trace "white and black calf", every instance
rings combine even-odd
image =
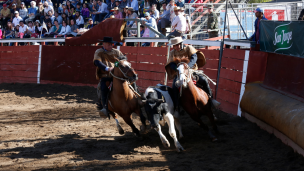
[[[166,86],[160,85],[158,83],[157,87],[150,87],[146,89],[144,96],[146,98],[145,109],[147,115],[146,118],[150,121],[151,125],[151,127],[155,129],[158,133],[162,142],[165,147],[170,147],[170,144],[166,137],[162,134],[160,123],[163,127],[165,125],[165,121],[168,124],[170,137],[171,136],[173,138],[176,148],[178,152],[184,150],[182,146],[180,144],[177,138],[175,129],[174,125],[175,125],[179,132],[179,138],[181,139],[183,136],[178,112],[174,111],[174,105],[171,97],[168,91],[165,91],[172,88]]]

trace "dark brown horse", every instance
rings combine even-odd
[[[121,127],[117,119],[116,113],[123,118],[126,123],[131,127],[133,132],[136,136],[140,136],[139,130],[133,125],[131,114],[136,113],[137,115],[142,117],[141,112],[142,101],[141,101],[140,97],[131,86],[131,83],[135,82],[139,78],[129,62],[125,60],[116,61],[114,69],[110,72],[113,77],[113,87],[111,91],[109,96],[108,105],[109,113],[112,115],[116,122],[118,130],[120,134],[124,134],[124,130]]]
[[[211,132],[208,127],[204,124],[200,118],[203,115],[207,115],[215,131],[218,132],[217,127],[215,123],[213,113],[211,109],[211,101],[208,96],[206,92],[199,88],[193,83],[191,71],[187,64],[190,61],[186,58],[178,59],[180,58],[175,58],[174,61],[178,64],[177,73],[177,79],[176,84],[178,85],[176,86],[180,88],[180,104],[183,108],[190,116],[193,120],[197,122],[201,128],[205,129],[208,133],[213,142],[214,141],[218,140],[217,139]]]

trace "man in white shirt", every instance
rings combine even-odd
[[[186,22],[186,18],[182,15],[179,7],[175,7],[174,10],[176,16],[174,18],[172,23],[172,27],[174,30],[174,31],[170,33],[167,37],[170,39],[172,35],[176,37],[182,37],[186,30],[187,23]]]
[[[27,33],[32,34],[28,29],[28,27],[29,26],[25,25],[23,20],[21,20],[19,24],[19,33],[24,33],[25,36]]]
[[[109,12],[107,8],[109,6],[105,3],[104,3],[100,0],[98,0],[98,3],[99,7],[98,11],[93,14],[96,14],[96,21],[101,22],[104,18]]]
[[[15,16],[13,20],[13,22],[12,22],[14,27],[18,25],[20,24],[18,23],[22,20],[24,20],[19,16],[19,12],[17,11],[15,11]]]
[[[54,14],[54,10],[52,6],[48,5],[48,2],[45,1],[44,4],[44,15],[48,14],[48,11],[52,11],[52,14]]]

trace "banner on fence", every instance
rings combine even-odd
[[[268,21],[262,20],[264,21],[261,21],[260,45],[261,51],[278,53],[288,55],[300,57],[304,57],[304,48],[303,50],[304,41],[303,36],[304,38],[304,26],[303,22],[299,21]]]

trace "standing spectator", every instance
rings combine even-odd
[[[28,17],[29,18],[24,21],[27,23],[30,21],[33,21],[35,19],[36,13],[38,8],[36,6],[36,2],[35,1],[31,1],[30,4],[31,4],[31,8],[28,9],[28,14],[29,12]]]
[[[125,7],[129,7],[130,5],[129,1],[127,0],[122,0],[119,6],[120,12],[123,12]]]
[[[25,8],[25,4],[23,1],[21,4],[21,10],[20,8],[19,13],[20,17],[24,20],[27,19],[28,13],[28,11],[26,7]]]
[[[20,24],[18,23],[23,19],[19,16],[19,12],[17,11],[15,11],[15,16],[13,20],[13,25],[14,27]]]
[[[99,0],[98,1],[99,8],[97,12],[93,14],[96,14],[96,21],[101,22],[104,18],[109,12],[107,8],[108,6],[108,5]]]
[[[175,4],[174,6],[175,2],[174,0],[171,0],[169,4],[166,6],[166,10],[170,11],[170,22],[172,23],[175,16],[176,16],[174,10]]]
[[[128,11],[126,18],[129,19],[136,19],[138,17],[136,13],[134,11],[132,7],[128,8],[128,9],[127,13]],[[128,21],[127,24],[128,27],[132,27],[132,26],[134,22],[135,21]]]
[[[48,5],[48,2],[44,2],[44,15],[48,14],[48,11],[51,11],[53,15],[54,11],[53,7]]]
[[[165,3],[163,3],[162,6],[164,10],[162,15],[159,18],[157,22],[158,29],[165,37],[166,35],[166,27],[169,27],[171,23],[170,20],[170,10],[167,10],[166,8],[167,4]]]
[[[71,29],[69,25],[67,25],[67,24],[64,20],[62,23],[62,27],[60,33],[56,36],[61,37],[65,35],[67,35],[71,33]]]
[[[67,14],[63,13],[62,16],[62,21],[65,21],[67,24],[68,26],[70,23],[70,21],[68,17],[67,18]]]
[[[93,20],[91,17],[88,21],[88,24],[86,29],[90,29],[94,27]]]
[[[213,5],[208,5],[208,18],[207,27],[208,31],[207,29],[209,36],[209,38],[218,37],[218,30],[214,30],[217,29],[218,29],[218,21],[217,16],[213,11]],[[213,30],[215,31],[210,31]]]
[[[91,14],[93,22],[93,24],[96,20],[96,14],[94,14],[98,11],[99,7],[96,0],[93,0],[93,3],[91,9]]]
[[[136,14],[138,14],[138,8],[139,10],[138,1],[136,0],[131,0],[130,4]]]
[[[259,8],[258,8],[253,12],[255,12],[255,16],[258,18],[256,18],[254,26],[255,26],[255,30],[254,34],[250,37],[250,41],[251,40],[256,42],[256,44],[260,44],[260,21],[263,20],[267,20],[267,18],[265,18],[263,14],[263,10]]]
[[[42,23],[45,17],[44,16],[44,8],[42,2],[39,2],[38,7],[38,9],[36,13],[36,20],[38,20]]]
[[[58,13],[56,10],[55,14],[54,19],[58,21],[59,24],[62,24],[62,18]]]
[[[175,30],[169,34],[168,37],[169,38],[173,35],[175,37],[182,37],[186,30],[187,23],[186,22],[186,18],[180,13],[180,9],[179,7],[175,7],[174,10],[176,17],[174,19],[172,23],[172,28]]]
[[[84,28],[84,20],[82,16],[81,17],[80,12],[76,11],[75,16],[76,24],[78,27],[79,28]]]
[[[73,19],[69,21],[71,22],[70,23],[71,33],[68,35],[66,36],[71,37],[71,36],[74,37],[72,36],[76,37],[78,32],[78,27],[75,23],[75,20]]]
[[[150,16],[153,17],[156,21],[159,17],[159,12],[156,7],[158,6],[156,4],[152,4],[151,11],[153,11],[153,15]]]
[[[114,9],[111,9],[115,12],[114,13],[115,18],[122,19],[123,17],[122,18],[122,13],[120,12],[118,7],[114,7]]]
[[[176,5],[181,8],[184,7],[184,2],[182,0],[178,0],[178,3],[177,1]]]
[[[4,4],[3,6],[3,10],[2,8],[0,18],[1,24],[2,26],[6,26],[7,25],[7,21],[10,20],[11,14],[11,13],[10,9],[8,9],[6,4]]]
[[[85,21],[87,21],[87,20],[90,16],[90,12],[88,8],[87,9],[87,4],[85,3],[84,2],[83,7],[81,13],[83,18],[84,18]]]
[[[4,31],[4,35],[6,39],[13,38],[14,38],[14,31],[13,26],[11,22],[12,21],[8,21]]]
[[[143,24],[145,24],[155,29],[156,31],[157,29],[157,27],[156,20],[150,16],[151,15],[147,12],[146,14],[145,12],[145,19],[143,20]],[[158,37],[154,32],[149,29],[149,37]],[[154,47],[157,47],[157,43],[156,44],[155,42]]]

